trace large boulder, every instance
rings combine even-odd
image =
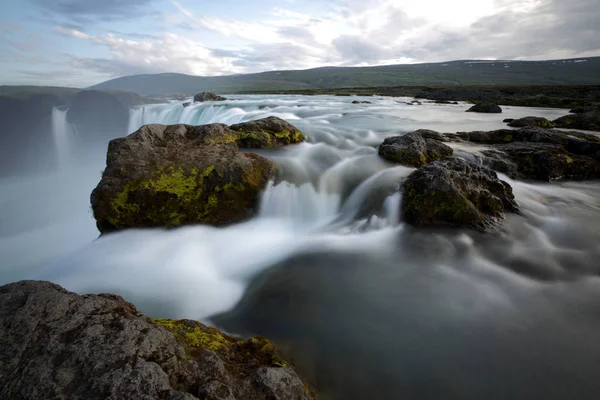
[[[496,225],[503,219],[505,212],[518,212],[518,207],[510,186],[505,182],[498,179],[496,173],[486,168],[468,162],[460,158],[450,157],[429,164],[413,172],[405,181],[403,185],[403,191],[402,212],[404,220],[411,225],[420,226],[445,226],[470,228],[482,231]]]
[[[441,142],[436,136],[437,132],[424,130],[409,133],[402,136],[387,137],[379,147],[379,155],[388,160],[394,162],[418,167],[443,158],[453,154],[453,149]]]
[[[574,114],[567,115],[559,118],[553,121],[556,127],[560,128],[577,129],[585,130],[600,131],[600,110],[595,110],[582,113]]]
[[[236,133],[237,137],[236,142],[240,147],[251,148],[269,148],[282,146],[290,144],[300,143],[306,139],[302,132],[293,125],[278,117],[268,117],[263,119],[255,120],[230,126],[230,129]]]
[[[237,147],[264,148],[280,146],[305,140],[305,136],[294,126],[275,116],[228,127],[222,124],[195,126],[181,124],[168,126],[155,124],[143,126],[136,132],[126,137],[112,140],[109,144],[106,167],[101,181],[92,193],[91,201],[98,228],[103,233],[134,227],[174,227],[191,224],[227,225],[245,220],[254,215],[258,205],[260,193],[276,172],[276,165],[271,161],[257,154],[239,151]]]
[[[542,117],[529,116],[525,117],[508,121],[508,125],[512,127],[537,127],[545,129],[552,129],[554,126],[552,122]]]
[[[118,296],[107,294],[79,296],[49,282],[23,281],[0,287],[0,348],[0,398],[7,399],[149,399],[191,400],[196,399],[277,399],[312,399],[313,395],[291,368],[276,354],[274,346],[268,340],[258,337],[247,340],[237,339],[195,321],[152,320],[136,310],[135,306]]]
[[[228,100],[224,97],[223,97],[211,92],[203,92],[196,94],[194,97],[194,102],[198,102],[217,101],[221,101]]]
[[[502,111],[501,107],[496,104],[487,102],[482,102],[484,103],[478,103],[473,106],[467,110],[467,112],[488,113],[502,113]]]
[[[251,217],[257,208],[260,193],[275,173],[276,167],[273,162],[256,154],[239,152],[236,143],[238,135],[224,124],[213,124],[200,126],[180,125],[155,125],[144,125],[136,132],[126,137],[112,140],[109,144],[106,168],[101,181],[91,195],[91,201],[98,228],[102,233],[134,227],[173,227],[189,224],[225,225],[241,221]]]

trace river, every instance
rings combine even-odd
[[[450,132],[504,128],[503,119],[535,115],[553,119],[565,114],[563,110],[504,107],[503,115],[466,113],[467,105],[406,105],[408,98],[368,97],[233,95],[229,101],[181,107],[181,103],[146,105],[131,109],[128,132],[113,132],[114,137],[122,136],[147,123],[236,123],[275,115],[287,120],[308,135],[308,142],[281,149],[259,151],[280,164],[282,181],[267,186],[256,218],[227,228],[196,226],[170,230],[130,230],[98,238],[88,196],[101,178],[107,144],[90,146],[67,122],[64,109],[53,112],[53,132],[59,167],[38,176],[0,179],[0,284],[22,279],[48,279],[76,292],[108,292],[120,294],[152,317],[200,319],[236,334],[264,335],[275,340],[325,399],[539,399],[596,399],[600,397],[600,308],[600,184],[596,182],[521,183],[501,176],[512,185],[522,214],[508,216],[499,232],[484,234],[464,230],[416,229],[401,223],[399,183],[415,169],[388,164],[378,156],[376,147],[387,137],[421,128]],[[476,160],[478,146],[454,145],[456,155]],[[373,104],[351,104],[351,100],[368,100]]]

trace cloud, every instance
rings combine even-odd
[[[109,21],[129,19],[153,13],[152,4],[157,0],[126,0],[128,1],[117,0],[29,0],[38,7],[50,13],[59,15],[69,19],[85,21]]]
[[[74,57],[71,62],[72,67],[90,70],[111,76],[117,76],[148,73],[175,72],[200,75],[216,75],[242,72],[227,57],[213,57],[212,50],[195,41],[173,33],[166,33],[162,36],[142,39],[129,39],[113,34],[108,34],[92,36],[76,31],[64,32],[74,37],[90,41],[94,45],[107,48],[112,58],[96,58]]]

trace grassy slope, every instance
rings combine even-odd
[[[116,89],[134,92],[144,95],[193,94],[202,91],[212,91],[222,93],[257,91],[271,91],[357,87],[408,86],[495,85],[584,85],[600,84],[600,57],[594,57],[582,62],[556,60],[552,61],[522,62],[484,62],[456,61],[444,63],[436,63],[371,67],[326,67],[307,70],[287,71],[275,71],[253,74],[219,77],[201,77],[179,74],[136,75],[114,79],[92,87],[96,89]]]

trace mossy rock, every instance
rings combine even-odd
[[[508,175],[514,179],[530,179],[544,181],[560,179],[586,180],[591,179],[600,179],[600,162],[589,156],[570,153],[561,145],[546,143],[511,143],[506,145],[495,146],[490,150],[483,151],[484,155],[489,158],[485,162],[493,168]]]
[[[545,118],[539,117],[530,116],[527,117],[516,119],[508,122],[508,125],[512,127],[537,127],[545,129],[550,129],[554,128],[554,124],[550,121]]]
[[[453,149],[436,139],[431,139],[428,137],[435,137],[436,131],[417,131],[406,134],[402,136],[397,136],[386,138],[380,146],[378,151],[379,155],[388,160],[393,162],[417,167],[428,164],[430,162],[444,158],[453,154]],[[423,135],[429,136],[425,139]]]
[[[251,121],[230,126],[231,130],[236,133],[237,137],[236,142],[240,147],[247,148],[270,148],[299,143],[306,140],[304,134],[293,125],[278,117],[269,117],[263,119]]]
[[[499,180],[495,172],[483,167],[468,162],[460,158],[450,157],[442,160],[433,162],[412,173],[403,184],[402,214],[405,221],[411,225],[420,226],[447,226],[476,229],[482,231],[495,226],[503,219],[505,212],[518,212],[518,207],[510,186],[505,182]]]
[[[91,202],[98,229],[103,233],[129,228],[160,227],[174,227],[191,224],[225,225],[242,221],[251,217],[257,210],[260,193],[275,173],[276,167],[273,162],[256,154],[239,152],[236,143],[238,135],[223,124],[211,124],[201,126],[179,125],[146,125],[127,137],[113,140],[109,143],[106,168],[101,181],[91,194]]]
[[[556,127],[562,128],[575,129],[596,131],[600,131],[600,110],[594,110],[590,111],[576,114],[572,114],[561,117],[553,121]]]

